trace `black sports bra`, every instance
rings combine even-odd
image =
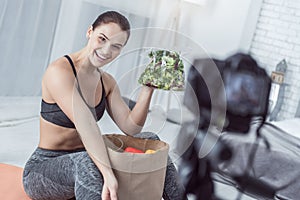
[[[45,102],[42,98],[41,107],[41,112],[40,112],[43,119],[57,125],[68,128],[75,128],[74,124],[61,109],[56,103],[49,103]],[[99,79],[101,80],[102,88],[102,98],[100,102],[95,108],[91,107],[85,102],[86,104],[90,109],[93,115],[98,122],[102,117],[104,113],[106,105],[106,99],[105,97],[106,95],[102,79],[102,77]],[[73,72],[77,80],[77,75],[74,64],[73,63],[71,59],[68,55],[63,56],[68,59],[68,60],[73,70]],[[78,87],[79,92],[84,100],[82,93],[80,89],[80,87]]]

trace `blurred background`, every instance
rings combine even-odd
[[[249,53],[272,78],[272,85],[269,101],[269,115],[267,120],[278,127],[274,130],[272,126],[265,131],[276,148],[268,154],[261,153],[262,162],[258,162],[258,168],[268,175],[270,167],[281,169],[284,171],[274,170],[274,174],[285,176],[276,180],[290,180],[299,180],[299,159],[300,89],[300,0],[294,0],[112,0],[0,0],[0,158],[0,162],[17,165],[22,167],[38,143],[42,77],[49,63],[65,55],[79,50],[87,43],[86,31],[100,13],[110,10],[119,11],[129,19],[132,27],[130,39],[120,55],[116,60],[104,67],[104,70],[113,75],[119,84],[122,95],[134,101],[139,87],[137,80],[149,61],[147,54],[150,50],[160,48],[178,51],[183,59],[186,73],[195,59],[209,57],[222,60],[237,52]],[[170,156],[176,161],[179,155],[176,148],[181,127],[182,119],[186,114],[181,108],[183,96],[183,92],[155,90],[151,103],[149,115],[143,130],[154,132],[163,140],[170,144]],[[119,133],[120,131],[106,113],[99,123],[102,133]],[[236,198],[237,186],[227,187],[221,184],[216,184],[216,192],[230,200]],[[250,143],[243,137],[234,136],[232,140],[237,153],[249,152],[248,148]],[[293,181],[290,188],[297,188],[295,194],[299,196],[299,182]],[[247,155],[240,155],[235,157],[244,161]],[[267,179],[273,184],[274,177]],[[253,199],[244,195],[244,200]],[[243,166],[234,163],[233,167]],[[259,172],[257,177],[264,177]],[[286,194],[291,194],[287,187]],[[284,153],[281,157],[279,151]],[[292,169],[287,167],[296,166]]]
[[[145,47],[163,47],[180,51],[185,59],[187,68],[195,57],[208,56],[221,59],[226,57],[237,51],[248,53],[254,57],[262,67],[266,69],[274,81],[270,102],[273,113],[271,120],[282,120],[294,117],[297,110],[300,94],[299,89],[300,81],[300,2],[296,0],[160,0],[118,0],[112,1],[106,0],[0,0],[0,96],[40,96],[42,75],[50,62],[64,55],[78,50],[84,46],[86,42],[85,34],[88,27],[101,12],[108,10],[116,10],[127,16],[131,23],[133,30],[133,34],[126,48],[118,60],[105,67],[107,71],[114,75],[119,82],[124,81],[128,84],[122,84],[121,91],[126,96],[134,98],[133,90],[136,86],[136,79],[132,80],[132,76],[137,78],[142,69],[134,70],[139,66],[145,65],[146,59]],[[166,94],[162,91],[157,91],[151,104],[164,104],[168,107],[176,106],[176,102],[170,103],[170,96],[175,94]],[[182,93],[176,94],[179,100]],[[135,72],[128,74],[131,70]]]

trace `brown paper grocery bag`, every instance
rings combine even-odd
[[[131,136],[116,134],[109,134],[103,136],[108,147],[108,152],[111,164],[119,184],[118,193],[118,200],[161,200],[163,192],[166,170],[168,155],[169,145],[163,141],[147,139],[135,138]],[[123,152],[124,149],[129,146],[139,149],[145,152],[148,148],[157,151],[153,154],[133,153]],[[107,142],[108,139],[111,142]]]

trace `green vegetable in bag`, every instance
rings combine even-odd
[[[151,62],[147,66],[145,70],[141,75],[138,81],[140,84],[165,90],[184,90],[184,66],[182,61],[178,53],[173,51],[161,50],[152,51],[147,55],[151,58]]]

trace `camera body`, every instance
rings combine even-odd
[[[255,60],[249,55],[241,53],[237,53],[229,57],[225,60],[209,59],[207,58],[195,60],[189,71],[187,80],[190,87],[186,88],[193,91],[186,91],[185,94],[183,103],[191,110],[199,110],[200,114],[200,120],[199,129],[207,129],[209,124],[216,124],[216,117],[212,115],[213,111],[219,113],[224,112],[225,122],[223,127],[218,127],[223,130],[244,133],[248,133],[252,117],[257,116],[267,117],[268,111],[269,96],[271,85],[271,80],[264,69],[258,66]],[[193,93],[196,98],[191,98],[191,93]]]
[[[200,147],[208,140],[205,140],[206,135],[212,125],[217,127],[221,131],[228,131],[245,134],[249,132],[251,122],[253,117],[261,117],[263,123],[268,113],[268,106],[271,81],[265,70],[258,66],[255,60],[249,55],[241,53],[237,53],[224,60],[211,59],[205,58],[195,60],[189,71],[187,79],[187,84],[189,84],[185,91],[183,103],[197,118],[198,114],[200,119],[189,123],[197,123],[198,130],[193,141],[183,155],[179,167],[179,173],[186,188],[186,194],[192,193],[199,199],[218,199],[213,195],[214,191],[213,182],[210,173],[216,163],[221,160],[231,160],[231,149],[225,144],[218,140],[208,156],[204,157],[199,157]],[[180,135],[191,135],[186,127],[188,123],[185,123],[181,129]],[[209,155],[214,154],[214,156]]]

